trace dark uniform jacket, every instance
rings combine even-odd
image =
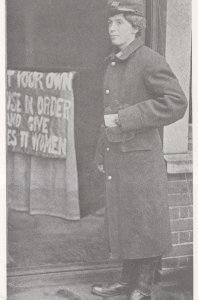
[[[135,259],[162,255],[170,250],[171,240],[169,214],[167,199],[167,179],[162,147],[158,129],[159,128],[175,122],[183,117],[187,107],[187,100],[175,76],[164,58],[143,44],[142,39],[138,38],[124,50],[120,56],[113,52],[108,59],[104,81],[104,114],[118,113],[120,125],[112,128],[106,128],[102,125],[101,132],[95,158],[96,163],[101,162],[101,156],[104,160],[106,181],[106,207],[110,248],[112,258],[124,258]]]

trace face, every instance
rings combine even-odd
[[[137,34],[137,29],[135,29],[132,25],[132,24],[127,21],[122,13],[113,16],[108,19],[109,27],[109,33],[112,44],[116,46],[122,50],[130,44],[135,38],[136,32]]]

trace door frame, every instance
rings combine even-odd
[[[165,56],[166,44],[166,29],[167,7],[167,0],[147,0],[146,3],[146,15],[147,23],[146,38],[146,42],[145,40],[146,45],[150,47],[150,48],[164,56]]]
[[[164,56],[165,56],[166,46],[166,29],[167,7],[167,0],[147,0],[146,3],[146,12],[147,26],[145,38],[145,44],[155,51],[159,53]],[[163,145],[163,139],[164,131],[163,127],[159,128],[159,132],[162,143]]]

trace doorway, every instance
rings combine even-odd
[[[104,185],[102,176],[94,171],[92,162],[97,141],[98,133],[103,114],[102,101],[102,68],[103,62],[110,49],[110,45],[107,34],[107,24],[105,20],[105,10],[106,0],[36,0],[31,2],[24,0],[17,1],[13,0],[7,0],[7,60],[8,69],[47,72],[60,72],[75,71],[76,73],[73,85],[75,104],[74,122],[77,165],[78,170],[80,221],[73,221],[50,216],[30,215],[28,211],[8,209],[8,271],[21,273],[31,271],[32,269],[51,268],[72,264],[86,264],[101,263],[108,260],[108,242],[104,233]],[[32,173],[31,156],[22,156],[16,153],[8,153],[7,157],[9,169],[8,173],[8,203],[19,200],[29,202],[30,192],[30,178],[36,175]],[[147,17],[147,29],[145,39],[146,44],[163,54],[164,36],[158,30],[157,24],[165,19],[165,1],[149,0],[145,6]],[[12,192],[13,186],[10,180],[14,165],[16,169],[15,176],[18,168],[24,167],[23,184],[17,190],[18,195]],[[53,160],[53,164],[60,170],[60,161]],[[17,168],[14,164],[16,156],[19,163]],[[165,28],[164,24],[160,23],[161,28]],[[42,202],[42,192],[40,196]]]

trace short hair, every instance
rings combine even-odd
[[[142,36],[143,32],[145,31],[146,25],[146,21],[145,17],[141,16],[134,15],[129,12],[124,12],[123,14],[125,18],[134,28],[138,29],[138,32],[136,33],[136,37],[141,36]]]

